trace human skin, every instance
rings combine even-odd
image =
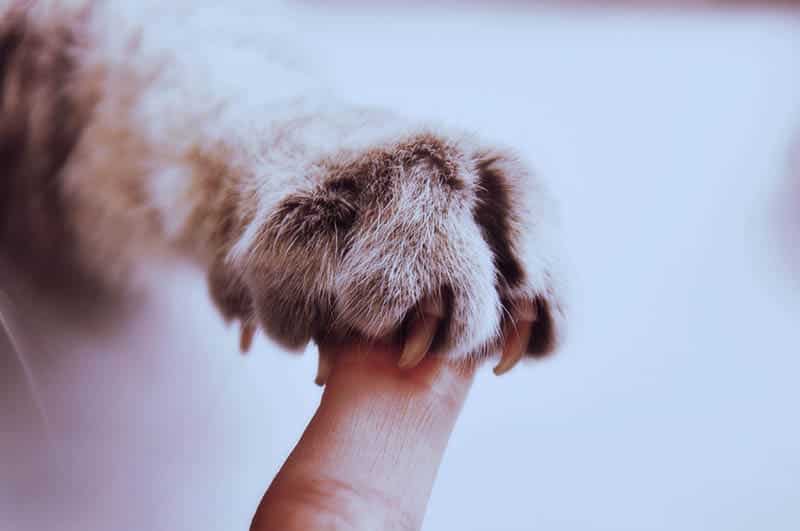
[[[474,370],[434,356],[427,357],[417,368],[405,371],[396,367],[400,348],[390,345],[357,341],[346,344],[328,344],[321,347],[323,354],[336,360],[317,411],[300,440],[263,497],[252,522],[251,531],[329,529],[333,530],[420,529],[434,480],[446,445],[473,379]]]

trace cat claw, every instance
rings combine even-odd
[[[416,318],[411,325],[409,334],[406,338],[402,353],[398,362],[398,366],[402,369],[409,369],[417,366],[427,353],[430,348],[439,325],[440,319],[434,316],[425,315],[420,318]]]
[[[398,362],[398,367],[402,369],[409,369],[417,366],[429,351],[444,315],[444,305],[441,297],[432,297],[424,300],[419,307],[419,315],[414,317],[410,324],[405,340],[402,353]]]
[[[518,321],[514,327],[512,327],[506,340],[500,362],[493,369],[494,374],[499,376],[509,371],[520,361],[523,356],[531,334],[532,322],[528,321]]]
[[[246,322],[242,321],[240,328],[240,343],[239,345],[241,353],[245,354],[250,350],[256,330],[255,325],[250,322]]]
[[[320,349],[319,353],[317,374],[315,378],[315,384],[321,387],[325,385],[331,373],[333,366],[333,361],[330,356],[325,354]]]
[[[501,360],[493,369],[494,374],[499,376],[511,370],[521,359],[525,353],[530,340],[533,323],[536,319],[536,310],[532,303],[527,302],[514,309],[515,317],[506,327],[505,340]]]

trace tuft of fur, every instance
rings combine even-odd
[[[141,6],[109,0],[70,10],[58,2],[16,3],[5,8],[0,33],[0,252],[26,269],[32,264],[43,278],[74,269],[109,286],[129,285],[131,273],[162,254],[191,259],[207,272],[211,297],[225,318],[260,324],[269,335],[291,349],[328,335],[359,333],[374,337],[400,332],[424,296],[440,295],[447,304],[446,324],[434,340],[434,350],[458,359],[486,356],[499,345],[506,321],[517,304],[532,303],[538,315],[527,353],[541,356],[556,348],[564,318],[554,205],[539,179],[509,151],[485,146],[472,136],[413,123],[383,111],[341,104],[321,92],[315,79],[262,39],[263,27],[248,37],[208,30],[226,17],[215,17],[222,7],[206,1],[158,7],[161,18],[149,18],[158,3],[142,2]],[[273,12],[258,22],[276,19]]]
[[[85,35],[78,21],[58,19],[36,21],[23,4],[12,4],[0,19],[0,180],[0,244],[5,252],[13,255],[45,282],[60,271],[64,276],[74,272],[75,234],[70,226],[61,222],[67,217],[61,176],[91,118],[95,100],[94,95],[80,92],[75,75]]]

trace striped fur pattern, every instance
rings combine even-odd
[[[437,297],[446,307],[444,323],[434,338],[433,350],[457,359],[479,359],[500,348],[506,322],[517,306],[533,307],[536,319],[526,352],[537,357],[553,351],[562,333],[564,315],[556,208],[540,180],[509,150],[486,145],[472,135],[407,120],[384,111],[338,103],[272,33],[286,33],[292,26],[279,8],[245,0],[235,14],[218,2],[90,1],[4,2],[0,37],[0,253],[45,283],[72,282],[76,276],[115,290],[130,285],[134,274],[156,256],[188,257],[207,272],[211,296],[224,317],[259,327],[288,348],[300,348],[312,339],[356,333],[378,337],[402,331],[424,298]],[[246,21],[260,21],[248,33]]]

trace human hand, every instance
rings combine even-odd
[[[397,347],[358,341],[349,344],[323,345],[322,354],[336,360],[318,409],[302,437],[263,497],[251,525],[251,531],[279,530],[284,531],[327,529],[340,530],[362,530],[419,529],[442,455],[473,378],[473,370],[430,355],[415,369],[406,372],[397,368]]]

